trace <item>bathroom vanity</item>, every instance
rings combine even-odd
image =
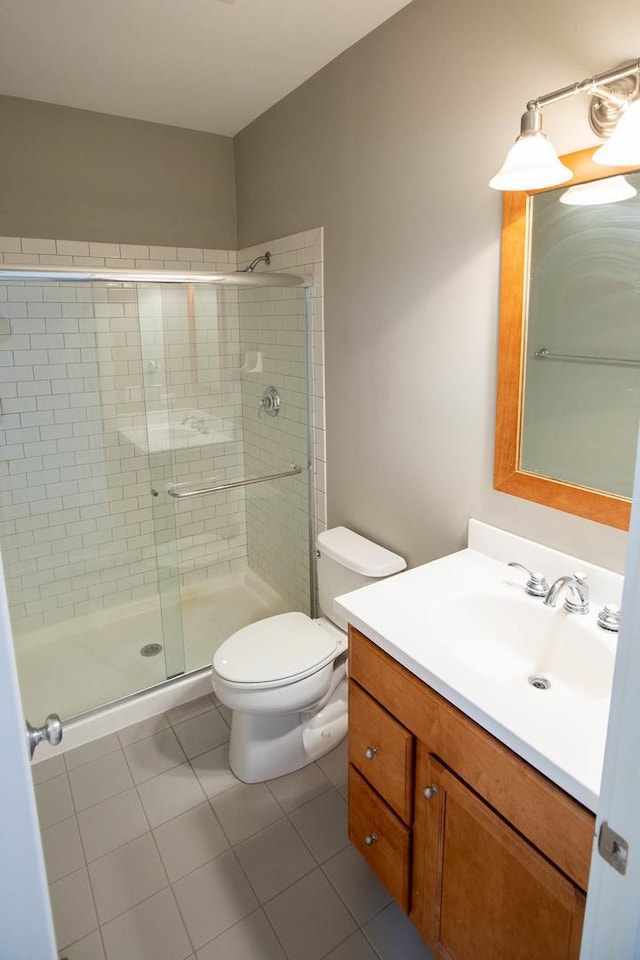
[[[561,609],[544,610],[538,623],[541,602],[523,595],[524,620],[533,620],[533,639],[550,624],[542,646],[534,650],[533,659],[551,680],[547,691],[526,684],[529,648],[523,623],[514,622],[513,643],[521,660],[502,657],[487,642],[486,657],[491,670],[505,660],[504,674],[491,682],[474,659],[461,657],[455,638],[456,610],[462,610],[475,589],[474,611],[485,610],[491,576],[503,577],[506,597],[490,601],[508,618],[513,614],[506,595],[523,587],[501,561],[469,550],[338,599],[344,610],[350,611],[349,702],[349,837],[439,958],[462,960],[578,960],[609,697],[588,670],[572,689],[562,675],[575,622]],[[504,533],[504,555],[549,569],[552,576],[574,558],[536,556],[539,546]],[[594,656],[597,670],[603,670],[603,650],[614,656],[615,642],[590,621],[596,610],[584,622],[586,657]],[[451,613],[451,628],[443,639],[429,609],[447,593],[447,584],[455,584],[447,606]],[[595,588],[608,594],[622,588],[618,575],[590,568]],[[565,747],[573,741],[574,766],[566,758]],[[484,642],[482,616],[478,616],[478,645]],[[517,664],[521,662],[525,685],[519,689]],[[479,541],[493,529],[478,524]],[[466,566],[478,572],[472,580],[464,576]],[[408,633],[410,616],[416,616],[413,633]],[[483,564],[489,579],[483,583]]]
[[[503,957],[552,960],[578,957],[595,816],[393,660],[353,627],[350,632],[349,837],[438,956],[487,960]]]

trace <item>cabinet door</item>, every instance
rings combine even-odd
[[[585,897],[571,882],[448,769],[419,745],[418,750],[424,752],[418,767],[425,781],[417,786],[416,820],[425,820],[417,833],[425,845],[423,869],[417,872],[422,881],[423,906],[420,912],[424,936],[439,958],[450,960],[578,960]],[[429,785],[437,787],[428,800],[423,796],[422,789]]]

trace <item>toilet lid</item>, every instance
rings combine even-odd
[[[213,665],[217,674],[230,682],[243,683],[265,683],[279,681],[305,673],[310,674],[316,668],[331,660],[338,646],[337,639],[301,612],[291,612],[260,620],[234,633],[219,647],[214,656]]]

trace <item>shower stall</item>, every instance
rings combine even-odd
[[[290,275],[247,271],[225,274],[0,267],[1,507],[0,541],[25,715],[39,723],[52,710],[68,721],[209,667],[216,647],[233,632],[254,620],[289,610],[313,611],[308,295],[304,279]]]

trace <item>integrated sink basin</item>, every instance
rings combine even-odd
[[[441,602],[428,611],[428,620],[435,641],[444,646],[449,654],[457,659],[468,669],[474,670],[491,681],[524,693],[528,685],[552,700],[565,697],[595,700],[609,697],[613,675],[614,658],[611,641],[590,617],[568,612],[561,607],[547,607],[541,601],[523,594],[522,598],[487,594],[473,594],[456,599],[454,604]],[[531,678],[540,678],[538,685]]]
[[[227,422],[207,412],[192,408],[150,411],[144,416],[133,417],[119,425],[118,432],[123,439],[132,444],[142,453],[157,453],[231,442],[235,439],[233,430],[228,427]]]
[[[615,660],[617,634],[602,629],[597,623],[598,612],[607,604],[621,603],[622,576],[479,522],[469,522],[469,548],[337,598],[336,604],[348,621],[383,650],[590,809],[597,808]],[[545,606],[543,599],[525,593],[526,576],[507,565],[511,560],[545,573],[549,584],[584,569],[590,589],[590,610],[585,614],[564,610],[565,589],[559,594],[556,606]]]

